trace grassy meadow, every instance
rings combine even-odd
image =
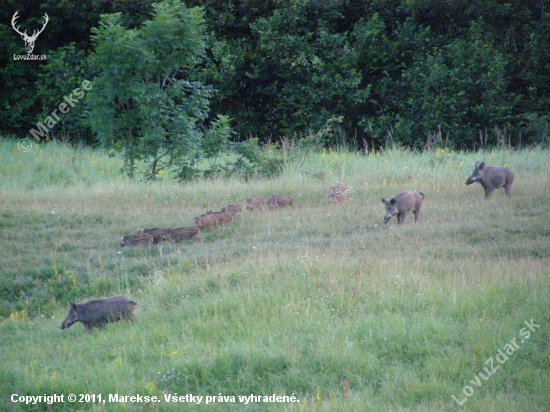
[[[330,151],[307,154],[271,179],[216,179],[186,183],[169,180],[152,183],[127,181],[118,171],[122,163],[100,151],[53,144],[36,145],[24,154],[13,141],[0,140],[0,410],[25,411],[71,410],[92,411],[184,410],[229,411],[549,411],[550,399],[550,151],[537,148],[510,151],[506,149],[468,153],[439,150],[423,154],[392,150],[363,155]],[[268,198],[274,194],[294,196],[296,208],[243,214],[234,223],[202,233],[203,243],[160,244],[149,247],[120,247],[120,238],[142,227],[179,227],[192,225],[194,216],[257,196]],[[60,329],[71,301],[81,302],[122,294],[139,303],[134,321],[110,324],[89,334],[80,322],[65,330]],[[486,202],[481,185],[464,185],[477,160],[510,168],[517,176],[509,199],[500,188]],[[411,214],[399,228],[395,218],[385,225],[382,198],[389,198],[408,189],[426,194],[418,224]],[[64,394],[66,403],[26,405],[12,400],[12,394],[30,396]],[[340,183],[351,187],[351,201],[345,205],[329,204],[329,187]],[[157,396],[161,402],[109,402],[109,394]],[[295,396],[299,402],[239,402],[239,396]],[[200,405],[165,401],[164,394],[204,396]],[[68,403],[68,394],[101,394],[104,402]]]

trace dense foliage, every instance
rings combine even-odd
[[[148,165],[146,176],[154,179],[161,170],[171,166],[181,157],[181,152],[186,153],[194,151],[200,140],[196,122],[206,119],[211,89],[198,82],[189,81],[183,72],[195,65],[204,48],[201,36],[203,20],[198,8],[188,9],[178,2],[154,4],[154,17],[138,29],[128,30],[122,26],[120,14],[102,16],[99,29],[94,28],[92,39],[95,49],[90,58],[92,69],[98,73],[89,100],[90,122],[99,139],[107,148],[121,152],[125,162],[124,169],[133,179],[136,160],[146,159]]]
[[[76,6],[69,2],[48,0],[43,2],[27,1],[24,7],[13,2],[0,10],[0,102],[1,132],[24,136],[70,92],[84,80],[95,80],[100,88],[104,68],[89,63],[97,60],[97,41],[102,25],[116,18],[100,15],[116,12],[121,37],[113,36],[107,50],[119,43],[121,56],[112,62],[121,87],[149,70],[134,52],[149,56],[146,49],[131,48],[128,35],[140,30],[141,41],[154,50],[156,67],[170,69],[170,53],[199,39],[204,47],[184,73],[189,89],[166,89],[147,104],[162,113],[168,102],[184,105],[189,93],[210,92],[193,121],[206,124],[221,115],[229,119],[239,141],[258,136],[260,142],[280,141],[281,137],[299,139],[323,127],[330,119],[340,119],[334,132],[323,143],[328,146],[345,143],[353,147],[367,149],[392,143],[418,148],[437,144],[470,149],[484,145],[547,143],[550,100],[550,13],[544,0],[478,1],[393,0],[389,1],[330,0],[322,1],[294,0],[186,1],[187,11],[200,7],[200,19],[204,19],[200,40],[197,32],[182,32],[160,42],[165,34],[142,25],[154,17],[153,1],[83,1]],[[107,138],[91,126],[83,106],[51,131],[51,137],[91,144],[103,141]],[[24,43],[10,26],[12,15],[19,10],[21,30],[38,28],[44,12],[51,18],[48,26],[38,39],[34,53],[47,55],[47,61],[14,60],[13,54],[24,54]],[[113,131],[109,139],[125,141],[126,134]],[[157,133],[146,138],[159,142]],[[189,129],[182,128],[190,140]]]

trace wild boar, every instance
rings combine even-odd
[[[504,167],[489,167],[485,166],[485,162],[476,162],[475,168],[471,176],[466,181],[466,185],[469,185],[478,182],[482,185],[485,191],[485,199],[489,198],[492,191],[499,188],[504,187],[505,193],[509,196],[511,196],[511,188],[515,177],[512,171]]]
[[[330,197],[330,201],[333,203],[339,204],[341,203],[345,203],[349,201],[349,193],[348,193],[344,191],[343,192],[339,192],[331,193]]]
[[[250,199],[246,199],[246,204],[247,202],[246,208],[251,211],[255,210],[256,209],[262,210],[265,204],[264,198],[260,197]]]
[[[198,217],[195,217],[195,226],[196,226],[202,230],[205,230],[218,224],[218,218],[213,214],[205,214]]]
[[[268,202],[268,206],[270,210],[276,209],[280,207],[282,208],[290,206],[294,207],[294,200],[292,197],[284,195],[275,195],[269,199]]]
[[[171,239],[176,242],[180,242],[186,239],[192,239],[196,242],[202,242],[199,236],[200,234],[200,229],[196,226],[192,226],[190,227],[178,228],[170,230],[170,235]]]
[[[406,191],[408,192],[403,192],[397,195],[389,201],[383,198],[382,201],[385,204],[386,214],[384,218],[384,223],[388,223],[393,216],[397,215],[398,220],[398,224],[402,224],[405,220],[406,216],[411,212],[415,215],[415,222],[417,221],[425,194],[422,193],[417,193],[413,191]]]
[[[231,212],[227,211],[222,211],[220,212],[214,212],[213,214],[217,219],[217,224],[220,225],[233,222],[234,216]]]
[[[90,301],[83,304],[70,303],[70,310],[68,315],[61,325],[61,329],[65,329],[77,322],[82,322],[89,333],[93,327],[101,327],[108,323],[124,319],[130,319],[133,317],[137,304],[123,296],[117,296],[110,298]]]
[[[127,246],[134,246],[138,245],[143,244],[149,245],[153,243],[153,236],[150,235],[145,233],[141,233],[143,234],[124,236],[121,240],[121,245],[122,247]]]
[[[233,216],[237,216],[241,214],[242,212],[242,205],[238,204],[234,204],[232,205],[228,205],[228,206],[223,208],[222,211],[223,212],[229,212],[233,214]]]
[[[152,236],[153,238],[153,242],[154,244],[158,243],[162,241],[173,241],[170,237],[170,233],[171,229],[165,229],[154,228],[150,229],[139,229],[137,233],[139,235],[147,234]]]
[[[339,193],[348,192],[349,188],[347,186],[343,185],[338,185],[330,188],[331,194],[335,194]]]

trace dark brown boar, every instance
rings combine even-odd
[[[149,235],[150,234],[143,233],[143,234],[124,236],[121,240],[121,245],[122,247],[127,246],[134,246],[144,244],[149,245],[153,243],[153,236]]]
[[[505,193],[509,196],[511,196],[511,189],[514,179],[514,175],[512,171],[504,167],[489,167],[485,166],[485,162],[476,162],[475,168],[471,176],[466,181],[466,185],[469,185],[478,182],[482,185],[485,191],[485,199],[489,198],[492,191],[499,188],[504,187]]]
[[[216,216],[212,213],[213,214],[205,214],[198,217],[195,217],[195,226],[196,226],[202,230],[205,230],[218,224],[218,220]]]
[[[154,228],[150,229],[139,229],[137,233],[139,234],[137,235],[147,234],[151,235],[153,238],[153,242],[154,244],[158,243],[162,241],[172,241],[170,234],[171,229],[165,229]]]
[[[178,228],[170,230],[170,237],[176,242],[180,242],[187,239],[192,240],[196,242],[202,242],[199,236],[200,234],[200,229],[196,226],[192,226],[190,227]]]
[[[268,206],[270,210],[276,209],[280,207],[282,208],[291,206],[294,207],[294,200],[292,197],[284,195],[275,195],[269,199],[268,202]]]
[[[330,201],[333,203],[339,204],[341,203],[345,203],[349,201],[349,193],[345,192],[339,192],[331,193],[330,197]]]
[[[247,202],[246,208],[251,211],[255,210],[256,209],[262,210],[265,204],[264,198],[260,197],[250,199],[246,199],[246,204]]]
[[[115,322],[119,320],[132,318],[136,309],[137,303],[130,300],[123,296],[117,296],[105,299],[95,300],[82,304],[70,303],[70,310],[68,316],[61,325],[61,329],[65,329],[77,322],[82,322],[89,333],[93,327],[101,327],[108,323]]]
[[[229,212],[233,214],[233,216],[237,216],[241,214],[242,212],[242,205],[238,204],[232,204],[234,205],[229,205],[221,210],[223,211],[221,212]]]
[[[405,220],[406,216],[411,212],[415,215],[415,222],[417,221],[425,194],[422,193],[417,193],[413,191],[406,191],[408,192],[403,192],[397,195],[389,201],[383,198],[382,201],[385,204],[386,214],[384,218],[384,223],[388,223],[393,216],[397,215],[398,220],[398,224],[402,224]]]

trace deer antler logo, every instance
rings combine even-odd
[[[25,46],[28,54],[32,53],[34,48],[35,42],[40,33],[44,30],[49,20],[48,14],[47,16],[46,12],[43,18],[45,19],[42,28],[39,30],[34,30],[33,35],[28,37],[26,30],[22,33],[16,26],[16,21],[18,17],[18,11],[16,11],[12,19],[11,23],[13,28],[17,33],[21,35],[22,38],[25,42]]]

